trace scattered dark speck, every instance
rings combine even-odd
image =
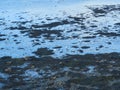
[[[80,48],[77,46],[71,46],[74,48]]]
[[[101,48],[105,46],[101,45],[98,47]]]
[[[0,38],[0,42],[1,41],[7,40],[4,38]]]
[[[81,53],[85,52],[82,50],[81,50],[77,50]]]
[[[85,36],[87,37],[82,37],[83,39],[87,39],[96,38],[96,36]]]
[[[107,44],[113,44],[111,42],[107,42]]]
[[[80,48],[85,49],[87,49],[91,47],[89,46],[83,46]]]

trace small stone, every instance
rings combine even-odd
[[[60,65],[64,63],[60,62],[59,62]]]
[[[7,72],[11,72],[12,71],[11,68],[8,68],[4,70]]]
[[[65,75],[68,76],[69,72],[65,72]]]
[[[106,66],[109,68],[110,68],[114,67],[111,65]]]
[[[7,64],[11,64],[13,62],[9,61],[8,60]]]
[[[104,45],[100,45],[99,48],[102,48],[103,46]]]
[[[33,64],[31,67],[32,69],[36,67],[34,66]]]
[[[28,59],[29,61],[29,57],[28,57],[23,58],[27,61]]]
[[[55,76],[51,79],[55,80],[56,78],[56,76]]]

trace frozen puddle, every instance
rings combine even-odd
[[[1,2],[0,7],[0,15],[1,13],[0,22],[0,57],[6,56],[17,57],[17,58],[29,56],[37,56],[41,57],[48,56],[58,57],[59,58],[68,55],[81,55],[91,53],[89,54],[107,53],[116,52],[120,52],[119,48],[120,34],[120,21],[119,23],[120,15],[120,6],[118,5],[107,5],[109,6],[102,5],[96,6],[92,6],[90,2],[91,0],[89,2],[86,0],[84,1],[78,0],[79,4],[76,4],[77,0],[75,0],[73,4],[73,5],[64,0],[63,1],[55,0],[56,1],[47,0],[39,2],[38,0],[31,0],[28,2],[27,0],[23,0],[16,2],[15,0],[11,1],[6,0],[6,1]],[[47,11],[49,6],[52,9],[49,11]],[[85,9],[79,10],[80,6]],[[58,10],[54,12],[50,12],[53,10]],[[109,4],[113,4],[112,0]],[[15,3],[15,6],[12,5],[12,3]],[[18,7],[17,10],[15,10],[15,7]],[[6,6],[5,5],[9,3],[9,4],[10,5]],[[40,7],[42,7],[43,11],[42,11]],[[46,6],[48,3],[48,7],[47,8]],[[25,10],[23,11],[24,6]],[[41,5],[37,4],[40,3]]]

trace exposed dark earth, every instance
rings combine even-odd
[[[50,17],[46,15],[44,18],[38,16],[32,15],[28,12],[17,13],[13,16],[4,16],[7,12],[1,12],[2,15],[0,19],[0,28],[1,26],[0,35],[0,86],[1,90],[119,90],[120,86],[120,26],[120,5],[102,5],[100,6],[86,6],[89,12],[83,13],[79,13],[76,15],[69,15],[65,13],[62,18],[56,15],[55,17]],[[16,19],[10,19],[14,17]]]

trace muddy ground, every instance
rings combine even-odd
[[[79,13],[75,16],[64,13],[63,17],[56,17],[58,16],[53,17],[45,16],[44,18],[40,18],[39,15],[37,16],[29,14],[28,12],[16,13],[15,16],[4,16],[8,12],[2,12],[3,18],[0,18],[0,28],[1,26],[0,35],[0,86],[1,90],[119,90],[120,86],[120,45],[119,47],[120,41],[120,20],[119,22],[120,16],[120,5],[103,5],[101,6],[87,6],[89,12],[83,13]]]
[[[0,68],[1,73],[0,74],[0,81],[3,86],[2,90],[119,90],[120,86],[120,61],[119,63],[120,58],[120,54],[118,53],[111,53],[109,54],[101,54],[95,55],[91,54],[83,55],[74,55],[68,56],[62,59],[55,59],[50,57],[38,58],[33,57],[19,58],[13,59],[10,57],[4,57],[0,59],[1,63]]]

